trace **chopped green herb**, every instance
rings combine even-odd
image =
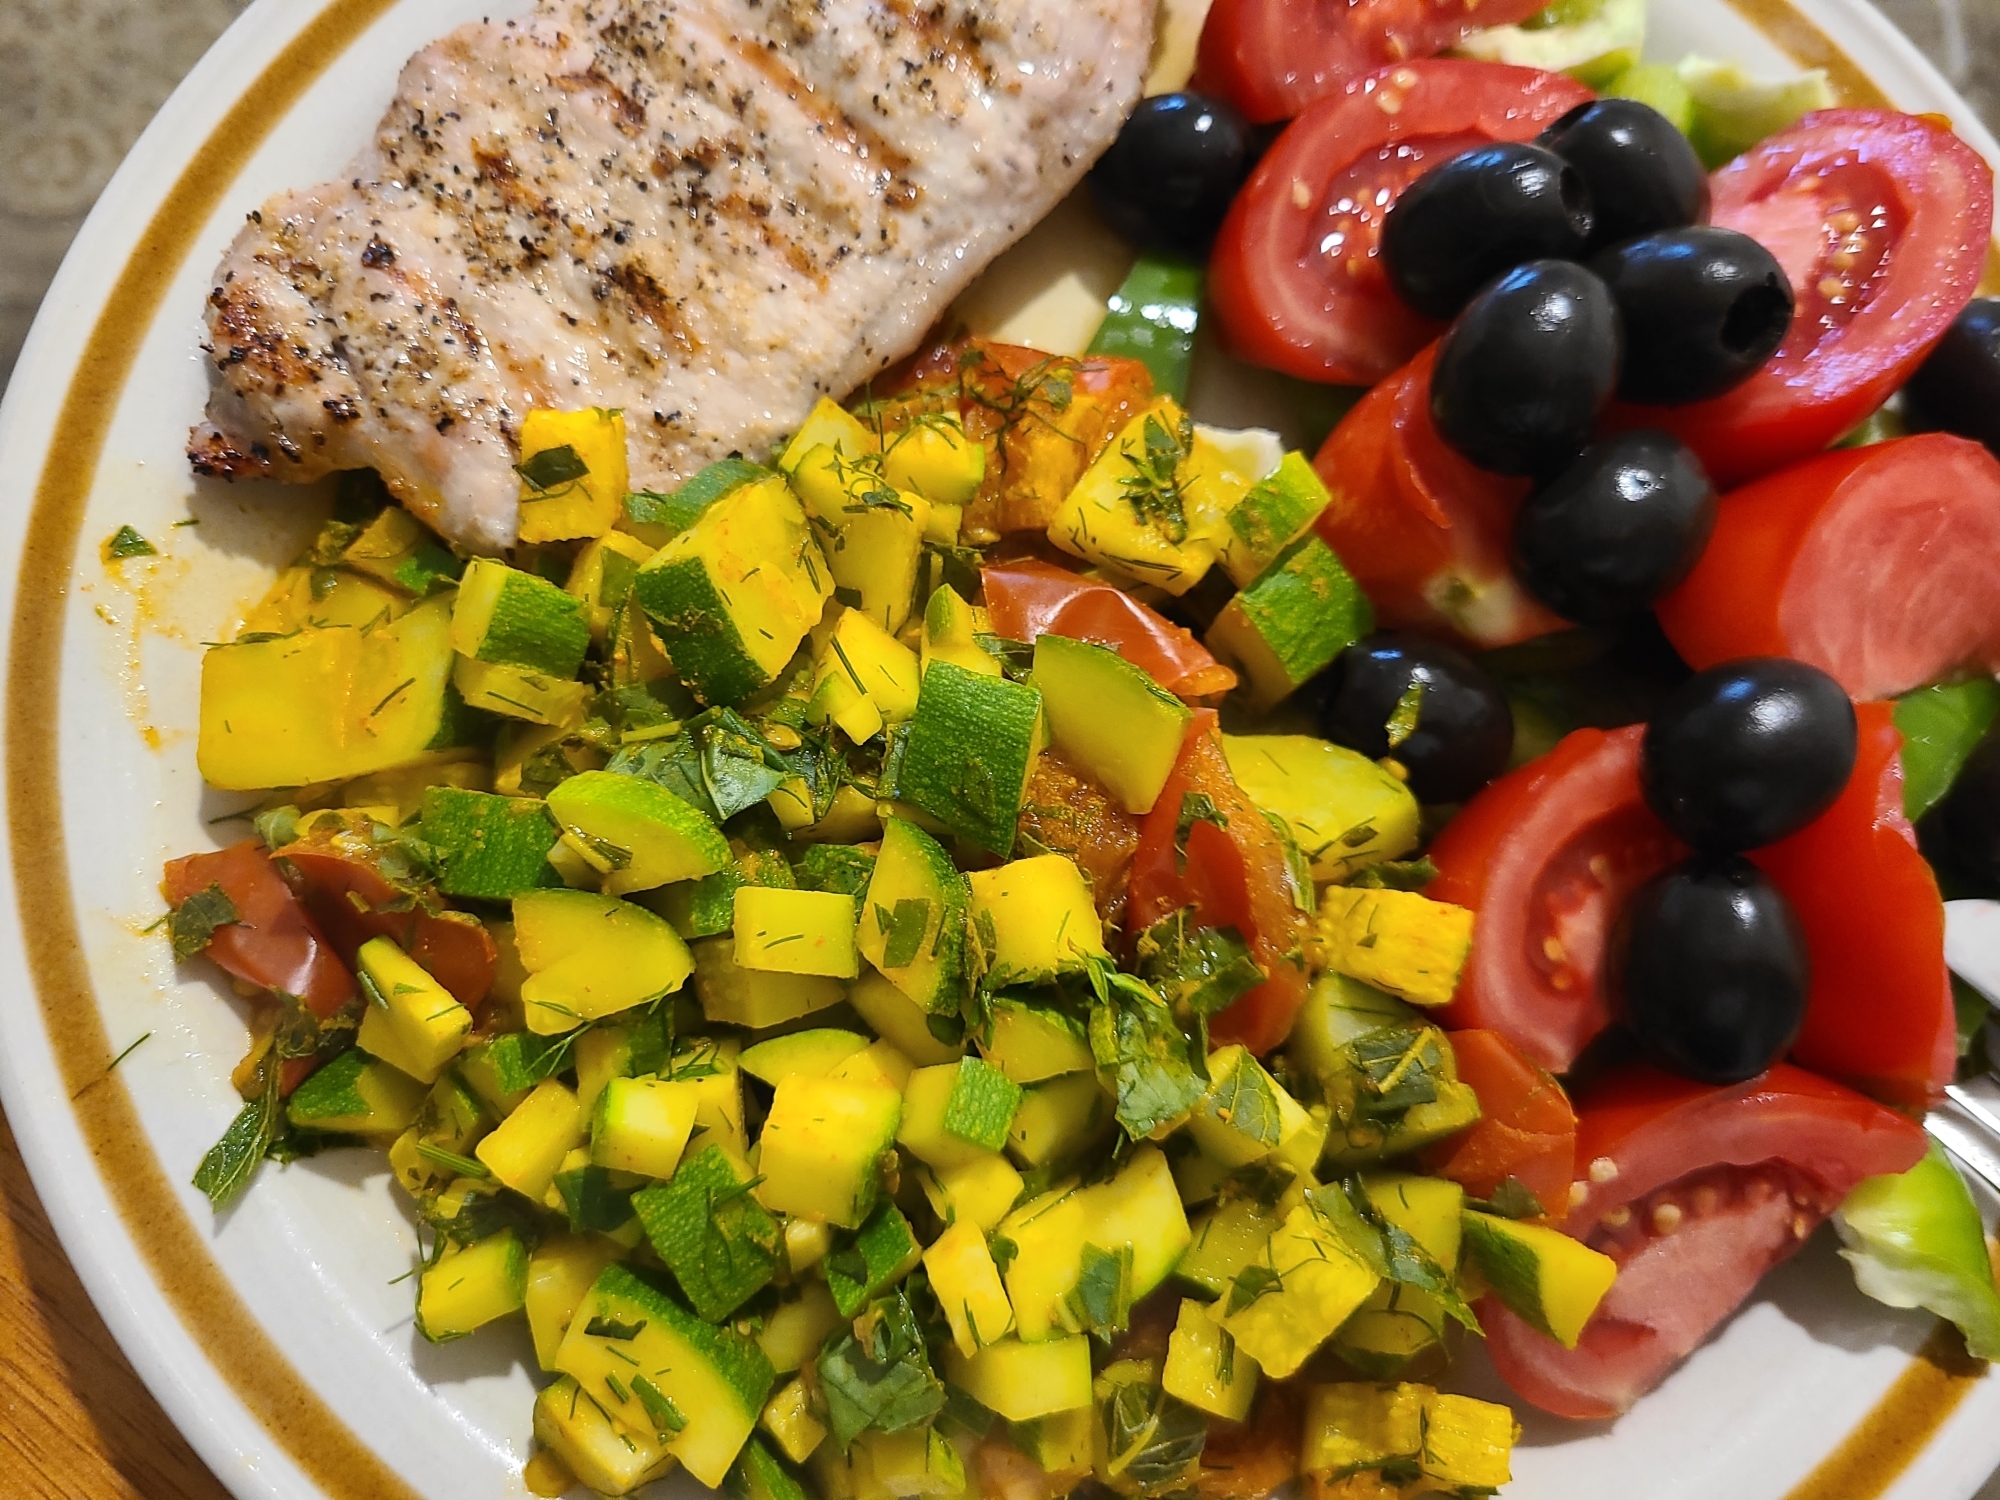
[[[157,548],[135,529],[129,525],[123,525],[102,544],[107,559],[122,560],[134,557],[158,555]]]
[[[537,492],[537,498],[547,498],[553,492],[575,483],[590,473],[588,466],[571,446],[565,445],[544,450],[513,466],[515,471],[531,489]]]
[[[242,922],[242,914],[219,883],[212,883],[173,909],[168,921],[169,936],[176,959],[186,960],[206,949],[218,928]]]

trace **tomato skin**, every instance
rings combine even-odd
[[[1508,550],[1514,515],[1530,490],[1530,483],[1481,471],[1445,444],[1429,414],[1429,388],[1437,347],[1432,344],[1400,371],[1371,390],[1333,430],[1314,463],[1332,498],[1315,527],[1368,594],[1382,625],[1451,633],[1479,647],[1498,647],[1567,627],[1565,622],[1527,595],[1513,576]]]
[[[251,838],[219,851],[188,856],[167,862],[161,890],[174,907],[214,884],[220,886],[241,915],[241,922],[217,928],[204,952],[231,975],[260,988],[297,996],[321,1020],[336,1013],[356,992],[352,975],[297,896],[271,862],[260,841]]]
[[[1729,488],[1818,452],[1860,423],[1911,375],[1975,292],[1985,264],[1993,217],[1993,170],[1941,121],[1884,110],[1834,109],[1809,115],[1714,174],[1711,221],[1764,242],[1785,266],[1801,308],[1791,336],[1772,361],[1747,382],[1717,399],[1678,408],[1624,408],[1620,425],[1663,427],[1690,443],[1720,487]],[[1852,214],[1856,239],[1831,223],[1835,216]],[[1830,280],[1845,301],[1835,306],[1818,291]],[[1867,263],[1849,271],[1858,248]]]
[[[1499,140],[1529,140],[1569,109],[1595,96],[1563,75],[1482,62],[1434,59],[1379,69],[1307,107],[1265,155],[1225,218],[1210,261],[1209,295],[1226,340],[1243,358],[1310,381],[1371,386],[1403,365],[1443,329],[1419,316],[1396,297],[1379,262],[1381,221],[1392,201],[1424,170],[1471,147]]]
[[[1261,1057],[1288,1036],[1307,987],[1301,945],[1312,920],[1298,905],[1283,846],[1269,822],[1236,785],[1223,752],[1214,711],[1196,713],[1173,772],[1144,823],[1133,862],[1126,909],[1127,941],[1176,911],[1192,906],[1198,925],[1235,928],[1246,941],[1267,979],[1210,1020],[1213,1044],[1240,1043]],[[1187,834],[1185,868],[1175,845],[1183,799],[1189,792],[1208,795],[1227,822],[1226,830],[1206,820],[1194,823]]]
[[[1031,643],[1042,634],[1055,634],[1108,646],[1152,676],[1165,689],[1191,701],[1220,696],[1237,686],[1237,674],[1220,663],[1189,631],[1170,622],[1122,590],[1034,557],[986,564],[982,569],[984,594],[995,632],[1006,639]]]
[[[1440,872],[1425,894],[1477,912],[1476,941],[1452,1004],[1443,1012],[1447,1027],[1495,1030],[1536,1064],[1555,1073],[1567,1072],[1585,1046],[1611,1022],[1599,974],[1608,936],[1626,895],[1689,852],[1645,806],[1637,774],[1643,725],[1610,731],[1577,729],[1546,755],[1491,784],[1472,799],[1432,845],[1430,856]]]
[[[1783,1063],[1748,1083],[1713,1089],[1640,1064],[1608,1075],[1578,1100],[1579,1199],[1564,1229],[1618,1259],[1621,1275],[1571,1351],[1535,1331],[1490,1297],[1480,1309],[1494,1366],[1517,1394],[1547,1411],[1583,1420],[1615,1416],[1652,1388],[1741,1304],[1763,1272],[1793,1251],[1862,1178],[1909,1170],[1927,1150],[1923,1129],[1903,1115],[1798,1068]],[[1633,1207],[1678,1184],[1692,1189],[1673,1198],[1677,1219],[1665,1233]]]
[[[1472,1086],[1479,1099],[1484,1118],[1472,1128],[1429,1149],[1423,1157],[1426,1170],[1460,1183],[1472,1197],[1489,1199],[1510,1176],[1535,1195],[1547,1215],[1559,1220],[1567,1214],[1570,1188],[1574,1174],[1577,1121],[1569,1100],[1559,1083],[1496,1031],[1468,1030],[1448,1033],[1460,1080]]]
[[[2000,671],[2000,575],[1990,561],[2000,550],[2000,461],[1978,443],[1936,432],[1822,455],[1735,491],[1724,500],[1710,546],[1686,581],[1656,606],[1661,624],[1681,655],[1698,669],[1746,655],[1782,655],[1800,658],[1830,673],[1858,700],[1888,699],[1961,670]]]
[[[1922,1111],[1937,1103],[1957,1064],[1957,1031],[1943,949],[1943,905],[1937,884],[1903,812],[1900,743],[1890,703],[1859,704],[1860,748],[1851,782],[1830,810],[1795,835],[1750,855],[1789,899],[1807,936],[1813,965],[1806,1023],[1791,1054],[1798,1063],[1895,1105]]]
[[[1530,0],[1485,0],[1475,25],[1468,23],[1469,9],[1453,0],[1215,0],[1207,15],[1200,41],[1193,87],[1229,99],[1255,124],[1294,117],[1307,105],[1367,71],[1438,54],[1478,27],[1509,25],[1526,19],[1540,9]]]

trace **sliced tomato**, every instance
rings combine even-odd
[[[1560,1221],[1567,1213],[1576,1145],[1576,1120],[1569,1099],[1557,1080],[1522,1054],[1514,1044],[1495,1031],[1471,1030],[1448,1033],[1460,1080],[1474,1088],[1483,1116],[1473,1128],[1436,1145],[1424,1155],[1426,1170],[1460,1183],[1471,1196],[1489,1200],[1509,1177],[1517,1181],[1540,1201],[1545,1214]]]
[[[1235,783],[1221,745],[1216,714],[1206,710],[1196,713],[1171,776],[1143,826],[1133,861],[1126,912],[1126,931],[1130,939],[1173,912],[1192,908],[1198,925],[1235,928],[1246,941],[1267,979],[1213,1018],[1209,1033],[1217,1044],[1235,1042],[1262,1056],[1287,1037],[1307,988],[1301,947],[1311,919],[1301,908],[1284,847],[1270,823]],[[1183,800],[1191,794],[1207,795],[1223,822],[1194,821],[1186,833],[1184,852],[1178,846]]]
[[[1106,645],[1149,674],[1165,689],[1191,701],[1220,696],[1236,686],[1237,674],[1217,661],[1188,630],[1173,624],[1119,588],[1033,557],[987,564],[982,570],[985,600],[995,632],[1005,639],[1030,642],[1047,633]]]
[[[223,850],[176,859],[167,863],[161,890],[175,908],[212,885],[220,886],[240,915],[241,921],[216,928],[204,953],[234,977],[264,990],[298,996],[318,1018],[332,1016],[356,991],[352,975],[292,889],[274,867],[261,842],[252,838]]]
[[[1901,742],[1890,703],[1858,705],[1860,736],[1856,768],[1844,793],[1825,814],[1791,837],[1751,855],[1788,897],[1804,928],[1811,955],[1811,991],[1806,1021],[1791,1055],[1798,1063],[1894,1104],[1922,1111],[1936,1103],[1955,1068],[1957,1033],[1949,979],[1943,955],[1944,923],[1940,890],[1904,813]]]
[[[1689,853],[1645,805],[1637,776],[1642,725],[1610,731],[1579,729],[1562,740],[1552,752],[1491,784],[1472,799],[1432,845],[1430,856],[1440,872],[1425,894],[1475,910],[1477,939],[1446,1019],[1447,1026],[1497,1031],[1540,1067],[1562,1074],[1612,1019],[1600,977],[1608,936],[1626,896],[1656,873]]]
[[[1359,582],[1385,625],[1450,632],[1480,647],[1498,647],[1564,628],[1564,622],[1526,594],[1514,577],[1507,552],[1513,517],[1529,491],[1529,483],[1478,470],[1442,440],[1429,413],[1429,386],[1436,353],[1434,344],[1362,398],[1330,435],[1314,463],[1332,498],[1315,526]]]
[[[476,1014],[493,983],[498,954],[493,939],[476,917],[439,908],[435,903],[388,878],[363,842],[342,834],[315,833],[276,852],[301,876],[307,909],[350,964],[362,944],[377,936],[389,936],[458,1000]]]
[[[1979,444],[1945,434],[1929,434],[1822,455],[1738,490],[1725,499],[1709,547],[1689,578],[1658,605],[1658,617],[1677,650],[1698,669],[1747,654],[1799,657],[1831,674],[1858,700],[1893,697],[1965,669],[1991,673],[2000,665],[2000,461]]]
[[[1923,1128],[1901,1114],[1797,1067],[1781,1064],[1749,1083],[1714,1089],[1641,1065],[1609,1074],[1578,1101],[1579,1195],[1565,1229],[1619,1262],[1618,1278],[1572,1350],[1565,1349],[1489,1298],[1480,1307],[1490,1356],[1503,1378],[1521,1397],[1557,1415],[1587,1419],[1615,1416],[1654,1387],[1738,1307],[1769,1268],[1790,1255],[1863,1177],[1909,1170],[1926,1152]]]
[[[1719,398],[1679,408],[1627,408],[1619,421],[1674,431],[1695,449],[1719,485],[1733,486],[1818,452],[1856,426],[1905,382],[1975,292],[1986,261],[1993,221],[1993,170],[1940,119],[1867,108],[1813,113],[1722,169],[1713,180],[1712,222],[1748,234],[1770,249],[1787,271],[1798,304],[1792,331],[1774,359],[1749,381]]]
[[[1544,8],[1533,0],[1485,0],[1476,11],[1462,0],[1216,0],[1208,11],[1199,45],[1194,87],[1228,99],[1256,124],[1291,118],[1306,106],[1369,71],[1439,54],[1477,28],[1514,24]]]
[[[1481,62],[1434,59],[1371,72],[1309,107],[1278,139],[1239,194],[1218,236],[1210,266],[1209,295],[1226,339],[1242,357],[1304,379],[1344,385],[1372,385],[1395,371],[1442,331],[1442,325],[1417,315],[1394,294],[1379,261],[1382,219],[1399,195],[1424,172],[1474,146],[1497,140],[1528,140],[1572,107],[1593,97],[1589,90],[1562,75]]]

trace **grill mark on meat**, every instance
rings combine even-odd
[[[818,392],[845,393],[912,348],[979,269],[1072,187],[1136,100],[1150,43],[1154,0],[543,0],[529,17],[464,27],[415,55],[369,145],[339,181],[282,196],[251,217],[220,267],[206,317],[214,385],[207,422],[190,435],[190,460],[201,473],[307,480],[334,469],[374,466],[401,499],[463,547],[490,552],[512,545],[519,498],[512,466],[520,417],[531,407],[625,407],[634,485],[668,489],[732,450],[765,457],[796,427]]]

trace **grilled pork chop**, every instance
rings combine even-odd
[[[517,427],[529,408],[623,407],[635,488],[667,489],[732,450],[761,456],[801,421],[819,393],[841,396],[908,351],[978,272],[1063,197],[1113,138],[1139,91],[1152,39],[1155,0],[542,0],[530,17],[464,26],[412,57],[374,141],[340,181],[278,198],[253,215],[221,263],[206,318],[217,385],[188,451],[202,474],[307,481],[338,469],[376,467],[403,501],[463,548],[494,552],[517,537]]]

